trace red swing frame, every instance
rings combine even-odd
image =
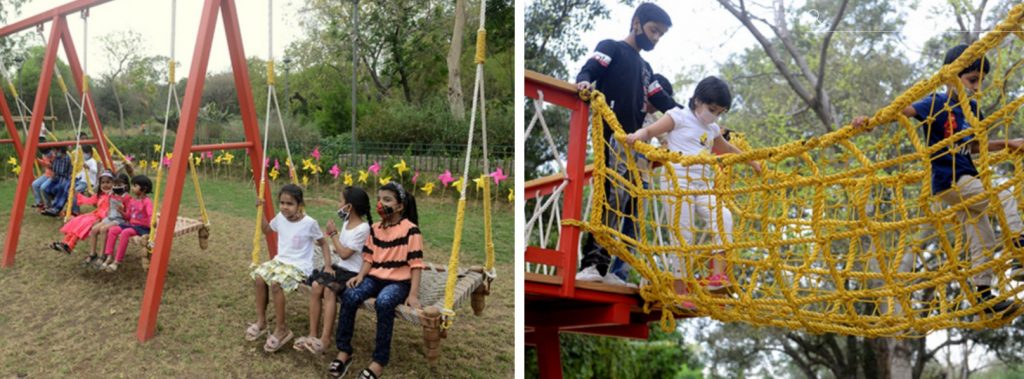
[[[192,152],[232,149],[246,149],[252,167],[260,167],[264,159],[259,137],[259,128],[237,14],[235,0],[204,0],[202,13],[175,143],[173,153],[177,157],[183,157]],[[245,141],[204,145],[192,145],[218,14],[223,22],[245,134]],[[173,159],[167,172],[167,182],[159,209],[160,214],[136,332],[137,339],[142,343],[154,337],[179,208],[188,163],[187,159]],[[86,10],[113,0],[77,0],[0,28],[0,38],[49,22],[51,27],[27,137],[39,135],[47,102],[59,46],[62,42],[79,92],[82,84],[82,70],[66,21],[67,15]],[[33,178],[32,169],[22,169],[18,176],[18,181],[0,267],[9,268],[13,266],[28,194]],[[11,137],[0,142],[13,144],[21,162],[32,162],[39,147],[72,146],[76,141],[64,141],[39,143],[37,138],[28,138],[22,143],[6,100],[0,88],[0,108],[6,128]],[[91,102],[85,111],[93,138],[79,142],[97,145],[103,164],[107,167],[113,167],[100,124],[94,116],[95,110]],[[269,181],[265,181],[263,218],[269,221],[275,213]],[[276,256],[276,235],[265,235],[271,257]],[[253,177],[254,183],[260,183],[259,174],[254,170]]]

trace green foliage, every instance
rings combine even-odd
[[[565,333],[560,336],[562,369],[565,378],[702,378],[702,364],[698,361],[693,347],[685,344],[678,330],[668,333],[662,332],[659,326],[652,324],[650,336],[647,341],[637,341],[618,338]],[[539,373],[536,361],[536,350],[528,349],[526,357],[526,377],[538,377]]]

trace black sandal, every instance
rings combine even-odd
[[[377,375],[373,371],[368,368],[365,368],[360,372],[359,379],[379,379]]]
[[[344,376],[347,372],[353,360],[351,354],[348,358],[347,362],[344,362],[338,359],[334,359],[331,363],[329,367],[328,374],[333,378],[340,378]]]

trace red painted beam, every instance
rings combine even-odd
[[[43,148],[55,147],[62,146],[73,146],[77,144],[84,145],[89,145],[96,144],[98,140],[94,138],[90,139],[83,139],[79,141],[58,141],[38,143],[38,147]]]
[[[538,309],[534,307],[526,309],[526,324],[536,327],[556,327],[560,328],[573,327],[590,327],[624,325],[630,323],[631,308],[629,304],[615,303],[609,303],[561,308],[546,308]]]
[[[155,236],[154,245],[137,327],[136,336],[139,341],[144,342],[154,337],[160,304],[165,282],[168,261],[173,240],[174,228],[185,178],[187,159],[173,159],[167,173],[167,182],[160,206],[160,216]],[[189,78],[182,105],[182,110],[173,151],[179,155],[191,151],[192,142],[200,106],[202,92],[205,81],[212,42],[217,22],[217,16],[221,5],[219,0],[206,0],[203,7]]]
[[[99,154],[97,155],[104,167],[114,167],[104,138],[101,138],[102,134],[102,125],[98,118],[96,109],[92,99],[91,91],[83,91],[83,86],[84,73],[70,32],[65,22],[61,27],[62,40],[65,52],[75,85],[74,91],[82,101],[82,105],[85,109],[85,117],[88,122],[90,131],[97,142],[95,142]]]
[[[4,37],[52,20],[59,17],[74,13],[112,1],[113,0],[80,0],[73,1],[10,24],[0,28],[0,37]]]
[[[57,48],[59,44],[59,28],[66,21],[59,17],[53,19],[54,27],[51,31],[45,51],[31,119],[28,136],[35,136],[39,135],[46,110],[54,68],[57,57]],[[26,168],[20,171],[14,198],[4,247],[3,256],[0,266],[5,267],[10,267],[14,264],[27,197],[29,189],[34,178],[33,170]],[[37,151],[38,139],[29,137],[26,141],[25,147],[20,154],[20,162],[33,162]]]
[[[0,139],[0,144],[10,144],[15,142],[14,139]],[[17,151],[17,148],[16,149]]]
[[[558,328],[546,327],[537,328],[532,332],[537,352],[539,372],[541,378],[548,379],[558,379],[562,378],[562,370],[560,356],[560,346],[559,333]]]
[[[532,246],[527,246],[525,254],[525,262],[543,264],[554,266],[560,269],[563,261],[562,255],[563,253],[557,250],[548,249]]]
[[[17,128],[13,120],[13,116],[11,112],[1,85],[0,86],[0,114],[2,117],[6,128],[11,138],[9,139],[2,140],[3,143],[13,143],[17,155],[20,155],[22,150],[22,146]]]
[[[192,146],[192,152],[199,152],[221,150],[225,150],[248,149],[255,145],[251,142],[236,142],[234,143],[222,143],[218,144],[196,145]]]
[[[247,57],[244,52],[244,46],[234,0],[222,0],[222,20],[224,24],[224,33],[227,40],[236,90],[246,141],[252,144],[246,149],[253,169],[253,182],[258,186],[261,181],[259,172],[263,171],[263,178],[266,179],[266,170],[255,170],[263,165],[264,157],[261,135],[256,113],[254,98],[249,78]],[[268,223],[275,215],[275,201],[270,186],[270,180],[263,180],[264,186],[264,206],[263,217]],[[275,257],[277,252],[277,234],[270,233],[265,235],[270,258]]]
[[[649,327],[647,323],[632,323],[624,325],[571,328],[562,328],[562,332],[583,334],[640,339],[645,340],[649,338]]]

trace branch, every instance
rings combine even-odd
[[[830,28],[825,35],[822,44],[819,59],[819,64],[817,76],[818,80],[815,90],[816,95],[819,99],[823,98],[822,94],[824,81],[826,59],[831,39],[838,27],[844,14],[849,1],[850,0],[843,0],[840,6],[840,8],[833,20]]]
[[[967,342],[966,339],[953,340],[947,339],[947,340],[933,349],[925,353],[924,359],[929,360],[940,350],[948,346],[957,345]]]
[[[752,22],[750,14],[738,9],[728,0],[718,0],[719,3],[744,25],[748,29],[765,51],[769,58],[788,83],[794,90],[800,98],[808,104],[812,104],[814,100],[812,94],[807,91],[796,79],[794,75],[789,69],[769,40]]]

